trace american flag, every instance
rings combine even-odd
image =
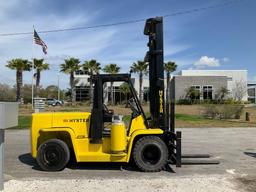
[[[39,36],[37,32],[34,30],[34,42],[37,44],[42,46],[42,51],[43,49],[44,54],[47,54],[47,46],[44,42]]]

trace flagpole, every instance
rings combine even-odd
[[[34,109],[34,29],[35,31],[34,26],[33,24],[33,31],[32,35],[33,33],[32,40],[32,102],[31,100],[32,105],[32,109]]]

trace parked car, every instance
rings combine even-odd
[[[59,100],[55,99],[47,99],[46,103],[49,105],[54,106],[59,106],[63,104],[63,102]]]

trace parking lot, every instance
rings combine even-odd
[[[255,181],[256,183],[256,128],[182,128],[182,141],[183,153],[196,154],[208,153],[212,155],[212,159],[220,160],[220,164],[214,165],[183,165],[180,169],[171,164],[171,168],[161,172],[155,173],[143,173],[138,171],[129,165],[122,164],[98,163],[90,163],[70,164],[68,168],[60,172],[44,172],[39,169],[35,161],[30,157],[30,141],[29,130],[6,130],[6,136],[5,159],[5,180],[22,180],[55,179],[76,179],[93,180],[98,179],[102,180],[107,179],[115,179],[136,180],[159,179],[163,180],[168,179],[172,179],[176,180],[180,178],[194,178],[198,177],[209,178],[217,176],[222,179],[227,178],[232,178],[232,182],[234,182],[243,189],[250,191],[256,190]]]

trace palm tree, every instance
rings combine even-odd
[[[130,93],[130,88],[129,84],[125,82],[126,83],[122,83],[119,88],[121,93],[123,93],[125,96],[126,103],[125,107],[129,106],[128,105],[128,93]]]
[[[143,79],[143,75],[146,75],[148,72],[148,64],[146,62],[142,61],[136,61],[138,62],[134,62],[133,64],[130,68],[132,73],[138,73],[139,75],[139,96],[141,103],[143,100],[142,89]]]
[[[61,70],[60,71],[62,72],[70,75],[70,80],[71,96],[72,102],[75,102],[74,91],[75,91],[74,89],[75,85],[74,76],[74,72],[80,69],[80,60],[75,58],[68,58],[70,59],[65,59],[63,64],[60,65]]]
[[[18,59],[14,59],[10,60],[6,66],[7,67],[13,70],[16,70],[16,101],[21,101],[22,95],[21,91],[23,83],[23,72],[26,71],[30,71],[32,66],[30,61],[24,59],[16,58]]]
[[[218,103],[223,103],[223,102],[228,94],[229,94],[229,90],[225,87],[223,87],[219,88],[216,92],[216,96]]]
[[[83,71],[84,71],[91,76],[95,74],[98,74],[101,69],[100,64],[100,63],[95,60],[91,60],[89,61],[85,61],[83,65],[82,66]],[[92,104],[93,98],[93,85],[92,81],[89,81],[90,85],[90,101]]]
[[[167,85],[166,92],[166,97],[168,101],[169,94],[169,90],[170,74],[175,71],[176,71],[177,67],[176,63],[171,61],[170,61],[166,63],[164,63],[164,69],[166,72],[166,87]]]
[[[112,74],[116,74],[120,71],[120,67],[119,67],[115,64],[107,64],[109,65],[105,65],[105,67],[103,69],[104,72],[107,73]],[[114,105],[113,89],[113,82],[111,82],[111,104]]]
[[[38,91],[40,90],[38,90],[40,85],[41,73],[41,72],[45,70],[49,70],[49,65],[48,63],[44,63],[44,59],[34,59],[34,67],[36,71],[35,75],[36,77],[36,87],[35,92],[36,90],[36,96],[38,96]]]
[[[186,89],[185,90],[186,94],[185,97],[190,103],[194,103],[196,100],[200,99],[200,91],[196,89],[196,88],[192,86],[193,87],[190,87]]]
[[[171,61],[170,61],[166,63],[164,63],[164,70],[166,71],[167,83],[166,82],[167,87],[168,87],[170,79],[170,74],[175,71],[176,71],[177,67],[176,63]]]

